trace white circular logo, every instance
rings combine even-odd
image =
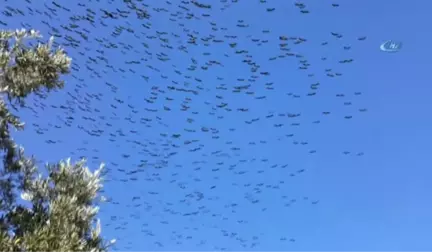
[[[396,52],[400,50],[402,46],[402,44],[401,42],[391,41],[393,40],[389,40],[381,44],[380,48],[382,51],[389,52]]]

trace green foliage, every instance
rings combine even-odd
[[[11,113],[4,98],[8,99],[9,103],[18,103],[24,106],[24,98],[32,93],[38,93],[64,87],[60,79],[61,75],[69,72],[71,60],[62,49],[52,50],[53,37],[45,44],[40,43],[36,46],[30,46],[26,40],[42,38],[36,31],[17,30],[17,31],[0,31],[0,103],[0,153],[3,160],[3,166],[0,170],[0,251],[106,251],[111,243],[107,243],[100,237],[100,224],[96,217],[100,200],[98,194],[102,186],[101,182],[101,172],[103,165],[93,173],[85,166],[85,159],[73,164],[69,159],[54,165],[46,164],[46,170],[48,175],[44,177],[36,165],[33,157],[29,158],[25,156],[24,149],[16,144],[10,134],[10,127],[20,131],[24,128],[24,124],[20,122],[19,118]],[[19,203],[17,199],[19,194],[27,204]]]

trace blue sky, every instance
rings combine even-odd
[[[431,250],[432,224],[430,131],[432,127],[429,46],[432,2],[426,1],[303,1],[310,14],[302,14],[292,1],[240,1],[212,2],[212,9],[200,9],[189,3],[187,12],[178,7],[181,1],[147,1],[150,20],[140,20],[132,13],[129,18],[102,19],[102,10],[127,10],[123,1],[56,1],[70,11],[57,7],[49,1],[5,1],[2,10],[10,6],[26,14],[2,15],[3,29],[32,28],[39,29],[46,39],[58,29],[57,43],[64,44],[67,35],[81,41],[78,47],[64,46],[78,68],[65,78],[66,88],[45,98],[30,97],[27,102],[34,110],[23,109],[19,114],[27,124],[26,130],[15,135],[16,140],[40,160],[54,162],[70,156],[75,160],[85,155],[92,170],[105,161],[108,171],[104,194],[113,200],[101,206],[103,234],[108,239],[117,238],[116,250]],[[77,21],[75,31],[85,30],[89,41],[82,40],[78,34],[60,27],[71,23],[71,16],[85,16],[87,7],[96,13],[94,27],[86,21]],[[305,38],[307,42],[295,44],[296,39],[286,41],[289,52],[302,56],[268,59],[286,53],[279,50],[280,36]],[[396,53],[386,53],[379,50],[380,43],[390,39],[403,42],[403,49]],[[246,58],[261,66],[254,74],[244,62]],[[115,38],[110,34],[120,25],[135,32],[124,31]],[[310,84],[320,82],[315,96],[308,96]],[[99,41],[104,41],[119,45],[117,49],[106,49]],[[211,65],[206,71],[200,67],[210,61],[219,61],[223,66]],[[234,86],[249,85],[249,90],[233,93]],[[300,60],[308,60],[308,70],[298,70]],[[197,94],[171,90],[169,86],[197,91]],[[188,44],[187,33],[197,37],[197,45]],[[331,78],[326,75],[325,68],[342,75]],[[196,71],[186,70],[192,65],[192,58],[198,62]],[[50,19],[44,12],[50,13],[46,6],[57,10]],[[98,49],[111,67],[97,58]],[[172,49],[160,45],[167,38]],[[127,61],[141,61],[140,65],[126,65]],[[341,64],[337,62],[353,58],[353,63]],[[212,35],[208,45],[200,39]],[[231,111],[218,107],[223,101]],[[249,27],[237,27],[239,19]],[[235,50],[248,50],[246,54],[235,54]],[[342,38],[335,38],[330,32],[342,34]],[[237,49],[230,48],[229,43],[237,43]],[[182,104],[191,108],[181,112]],[[239,112],[238,108],[248,108],[248,112]],[[286,114],[301,114],[292,119]],[[186,19],[187,13],[193,14],[194,18]],[[47,139],[57,143],[48,145]],[[170,59],[162,62],[158,57]],[[220,39],[221,43],[210,41]]]

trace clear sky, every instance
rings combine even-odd
[[[92,170],[105,161],[108,172],[104,195],[113,199],[100,207],[105,238],[117,238],[116,250],[432,250],[431,143],[432,117],[430,43],[432,36],[430,32],[432,1],[423,0],[303,1],[305,14],[293,0],[207,1],[211,9],[199,8],[189,1],[146,1],[147,7],[140,1],[57,1],[3,0],[0,29],[36,28],[48,39],[51,34],[57,34],[56,41],[64,46],[74,61],[72,73],[65,77],[65,90],[50,94],[48,98],[29,97],[27,103],[32,109],[24,109],[19,114],[27,124],[25,131],[15,135],[16,140],[40,160],[53,162],[71,156],[74,160],[85,155]],[[403,42],[403,48],[397,53],[381,52],[378,47],[387,39]],[[150,20],[136,18],[144,7],[150,13]],[[135,10],[128,8],[126,2],[136,5]],[[112,12],[112,19],[103,11]]]

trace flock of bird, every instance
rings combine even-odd
[[[280,15],[304,22],[316,14],[312,5],[300,2],[266,0],[254,1],[225,0],[215,1],[148,1],[138,0],[70,1],[2,0],[0,29],[38,29],[45,37],[54,36],[56,45],[62,46],[73,59],[71,75],[65,76],[66,88],[55,93],[30,97],[21,115],[27,124],[22,143],[31,133],[31,144],[24,144],[27,151],[36,153],[37,158],[56,160],[70,155],[76,158],[87,157],[92,168],[102,161],[107,165],[105,192],[110,204],[103,205],[101,214],[106,237],[113,234],[118,241],[117,249],[177,249],[182,247],[204,249],[266,249],[263,237],[269,228],[262,223],[269,215],[288,214],[295,206],[314,207],[321,205],[318,197],[296,193],[295,183],[310,170],[306,167],[297,165],[311,160],[323,150],[316,146],[313,138],[319,138],[320,126],[336,124],[340,127],[361,118],[367,110],[360,90],[349,89],[349,79],[343,72],[356,64],[350,53],[368,40],[364,34],[349,38],[336,31],[328,31],[322,40],[310,39],[296,34],[295,28],[277,23]],[[302,241],[296,239],[295,231],[287,227],[279,236],[273,231],[267,242],[284,249]],[[341,148],[332,154],[336,158],[351,156],[356,159],[364,154],[361,150]],[[342,3],[322,3],[330,13],[343,9]],[[38,153],[40,146],[45,141],[44,153]],[[336,83],[341,79],[346,82],[343,86]]]

